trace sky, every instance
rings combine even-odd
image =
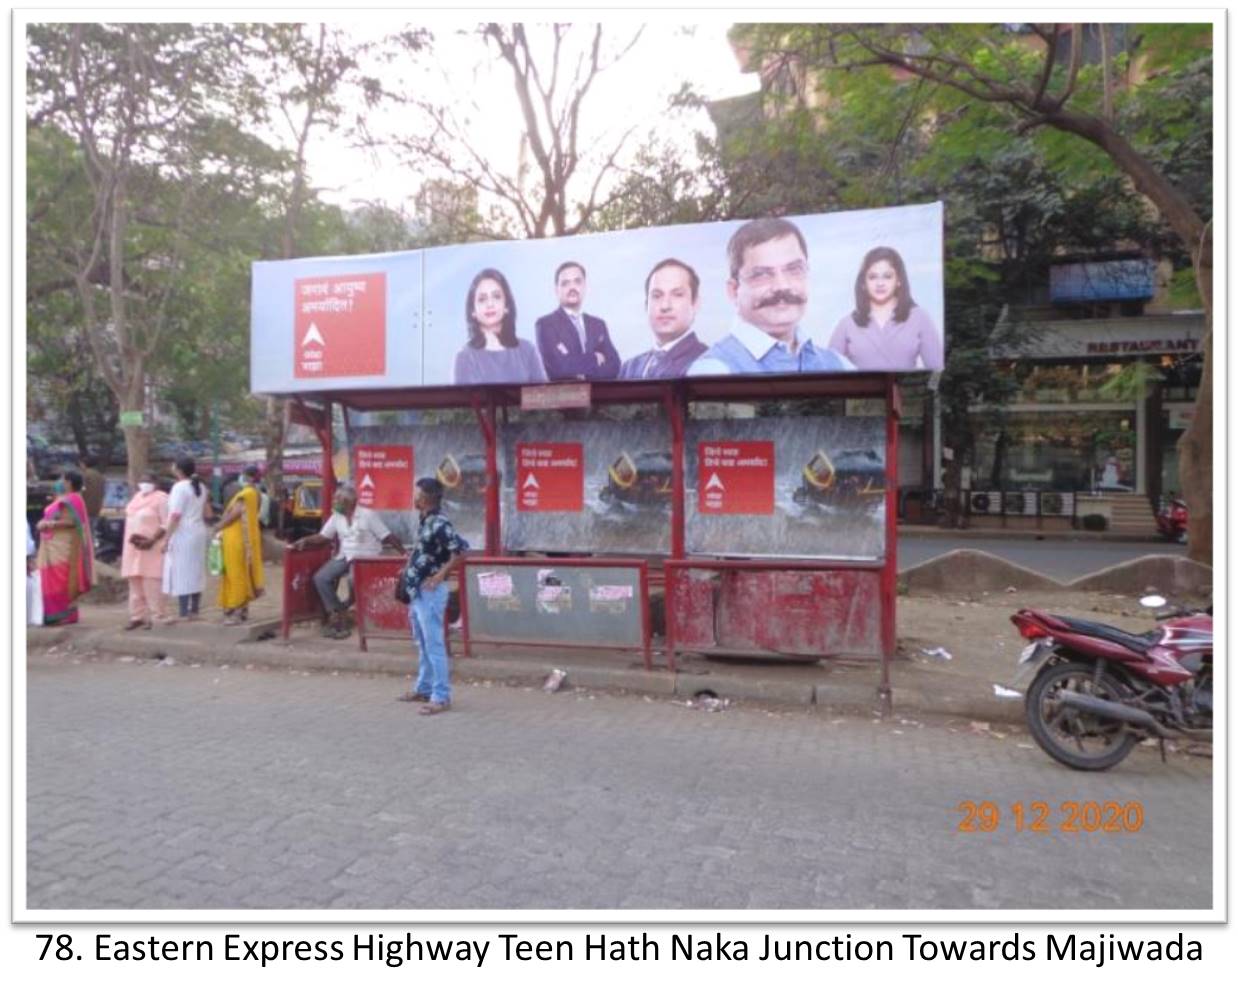
[[[723,20],[686,25],[680,10],[678,23],[648,18],[608,20],[604,37],[624,42],[645,22],[638,44],[597,78],[586,99],[582,125],[581,149],[607,149],[629,126],[637,129],[627,147],[634,150],[650,131],[672,141],[690,157],[694,130],[713,131],[705,111],[668,113],[667,100],[685,81],[706,98],[717,99],[756,91],[757,74],[742,74],[725,35],[731,22]],[[369,67],[387,82],[450,104],[456,112],[469,117],[468,136],[487,157],[514,170],[523,128],[508,66],[476,37],[460,33],[473,22],[435,22],[432,55],[399,66]],[[345,135],[320,132],[307,153],[312,181],[323,199],[344,207],[375,201],[411,210],[411,200],[423,179],[389,155],[353,147]],[[366,125],[372,134],[396,134],[414,124],[407,111],[391,108],[367,113]],[[349,29],[356,37],[377,38],[400,22],[366,20]],[[591,26],[579,23],[572,31],[585,38]],[[355,103],[349,109],[354,117],[361,107]]]

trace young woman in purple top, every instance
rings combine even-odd
[[[927,313],[916,305],[912,297],[904,263],[899,253],[893,248],[881,246],[869,251],[864,258],[855,282],[856,309],[839,322],[829,343],[830,347],[848,358],[861,370],[884,370],[942,369],[943,350],[941,337]]]
[[[516,384],[546,382],[546,376],[538,350],[531,342],[516,337],[516,305],[508,282],[499,270],[487,268],[477,274],[470,285],[466,299],[466,321],[469,334],[468,342],[458,353],[455,360],[454,384],[503,383]]]

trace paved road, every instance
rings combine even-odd
[[[899,570],[916,565],[931,558],[958,548],[974,548],[1008,559],[1021,566],[1038,571],[1058,580],[1068,581],[1084,574],[1138,557],[1153,554],[1181,555],[1185,547],[1168,543],[1103,541],[1093,540],[974,538],[965,534],[961,536],[899,536]]]
[[[460,687],[455,711],[428,719],[392,699],[402,686],[396,678],[196,668],[51,656],[32,657],[28,685],[28,900],[31,908],[961,908],[1193,908],[1210,904],[1211,762],[1177,755],[1163,766],[1154,750],[1140,749],[1110,775],[1083,775],[1057,766],[1017,734],[1001,738],[972,730],[743,708],[707,715],[663,700],[478,686]],[[1146,814],[1143,829],[1133,834],[1061,833],[1040,835],[1014,830],[1008,806],[1016,801],[1139,800]],[[959,833],[958,803],[992,798],[1007,808],[998,832]]]

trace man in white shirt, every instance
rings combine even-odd
[[[323,633],[334,638],[348,638],[349,630],[346,614],[347,605],[339,600],[337,589],[339,580],[349,573],[351,561],[360,556],[379,556],[385,544],[404,554],[406,550],[376,513],[357,504],[357,492],[351,484],[342,484],[336,490],[333,502],[333,512],[319,533],[301,539],[290,545],[295,551],[328,543],[338,543],[335,555],[314,574],[313,583],[329,615]]]

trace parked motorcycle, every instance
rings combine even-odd
[[[1174,498],[1163,500],[1155,515],[1157,528],[1160,534],[1167,540],[1182,543],[1187,542],[1188,534],[1188,509],[1186,504],[1182,499]]]
[[[1035,741],[1056,761],[1080,770],[1103,770],[1118,764],[1144,736],[1159,737],[1163,756],[1165,739],[1211,740],[1213,723],[1213,651],[1211,606],[1202,612],[1174,607],[1155,616],[1164,623],[1142,635],[1094,622],[1028,609],[1021,610],[1010,618],[1024,639],[1030,640],[1019,658],[1020,675],[1032,669],[1036,673],[1026,693],[1026,718]],[[1157,595],[1140,600],[1145,607],[1164,608],[1167,602]]]

